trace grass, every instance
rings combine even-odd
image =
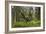
[[[29,22],[23,21],[17,21],[17,22],[13,24],[13,28],[18,27],[39,27],[40,25],[40,20],[34,20],[30,21],[27,21]]]

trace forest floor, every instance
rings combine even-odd
[[[16,24],[15,22],[13,26],[14,28],[17,27],[39,27],[41,23],[41,21],[39,20],[34,20],[30,21],[26,21],[28,22],[24,21],[17,21]]]

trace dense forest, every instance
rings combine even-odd
[[[12,8],[12,27],[39,27],[40,25],[40,7],[36,7],[24,6],[14,6],[10,7]]]

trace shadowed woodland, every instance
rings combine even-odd
[[[13,28],[18,27],[39,27],[40,25],[40,7],[35,7],[23,6],[14,6],[10,7],[12,8],[12,26]]]

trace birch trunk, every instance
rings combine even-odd
[[[35,14],[36,10],[35,12],[35,7],[33,7],[33,16],[32,14],[33,18],[34,20],[35,18]]]

